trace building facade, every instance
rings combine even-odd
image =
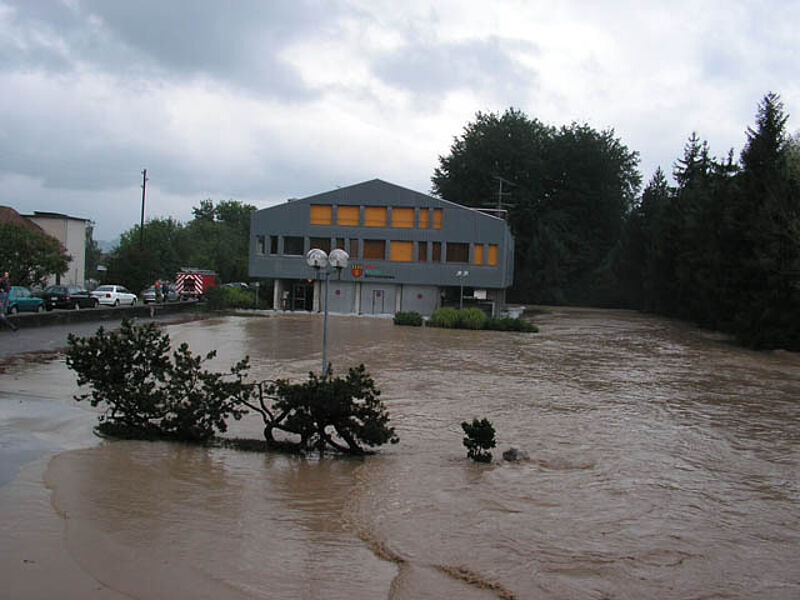
[[[67,272],[60,276],[50,275],[46,284],[78,285],[83,286],[85,282],[85,274],[86,228],[90,220],[57,213],[35,211],[32,215],[24,215],[48,234],[57,239],[71,257]]]
[[[444,303],[458,305],[466,295],[465,304],[477,304],[495,315],[504,307],[506,289],[513,281],[514,239],[506,222],[501,218],[376,179],[260,210],[254,213],[251,222],[249,272],[251,277],[272,279],[274,308],[319,311],[322,304],[323,274],[306,265],[305,255],[311,248],[319,248],[328,253],[335,248],[344,249],[350,257],[347,269],[332,269],[329,280],[328,307],[331,312],[366,314],[393,314],[400,311],[415,311],[427,316]]]

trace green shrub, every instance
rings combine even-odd
[[[486,314],[479,308],[472,307],[472,308],[459,309],[457,312],[457,327],[463,329],[469,329],[476,330],[483,329],[487,319]]]
[[[255,293],[249,290],[245,290],[235,287],[216,287],[206,290],[204,295],[207,307],[212,310],[216,310],[228,308],[235,308],[250,309],[255,308]]]
[[[481,420],[474,418],[471,424],[466,421],[462,422],[461,426],[466,436],[462,441],[468,452],[468,458],[478,462],[491,462],[492,456],[488,449],[496,447],[495,434],[495,429],[489,420],[485,418]]]
[[[449,328],[456,328],[458,323],[458,313],[457,309],[450,307],[444,307],[436,310],[430,317],[427,324],[434,327]]]
[[[421,314],[413,311],[408,312],[399,312],[394,315],[394,324],[398,325],[413,326],[418,327],[423,325],[423,318]]]

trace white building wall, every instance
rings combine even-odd
[[[85,281],[85,250],[86,220],[62,215],[54,215],[34,214],[26,217],[41,227],[44,231],[58,240],[72,258],[68,266],[68,270],[61,278],[61,283],[67,285],[83,285]],[[51,284],[55,283],[55,275],[50,275],[46,283]]]

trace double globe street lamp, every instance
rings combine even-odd
[[[324,378],[328,374],[327,351],[327,331],[328,309],[328,283],[331,272],[336,269],[337,274],[337,278],[341,278],[341,270],[347,267],[349,259],[349,255],[343,250],[338,248],[333,250],[328,254],[323,250],[316,248],[311,248],[306,255],[306,263],[315,270],[317,279],[319,279],[320,274],[324,274],[323,309],[324,316],[323,321],[322,358],[322,374]]]

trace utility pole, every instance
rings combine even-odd
[[[145,205],[146,188],[147,176],[147,168],[142,171],[143,178],[142,189],[141,223],[140,221],[140,250],[143,250],[144,246],[144,227]]]

